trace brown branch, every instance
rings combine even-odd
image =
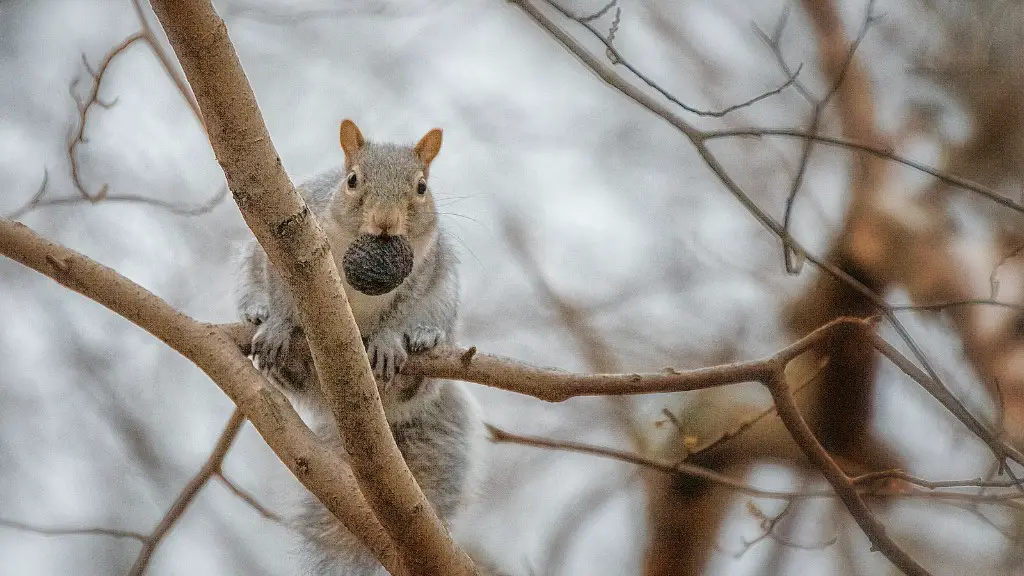
[[[849,479],[818,441],[800,413],[782,370],[765,383],[775,403],[778,415],[798,445],[814,466],[824,475],[871,543],[872,549],[882,552],[892,563],[909,576],[923,576],[931,574],[907,553],[887,535],[884,525],[879,522]]]
[[[823,114],[833,98],[838,92],[850,69],[857,49],[865,37],[873,20],[872,12],[874,1],[869,0],[866,14],[860,31],[849,47],[841,65],[840,69],[825,96],[813,104],[813,108],[806,132],[816,135],[820,130]],[[797,196],[800,192],[813,150],[815,142],[812,138],[804,139],[797,170],[786,199],[783,220],[783,228],[788,234],[791,229],[791,220]],[[802,264],[802,259],[798,259],[784,239],[783,248],[785,265],[788,272],[792,274],[798,273]],[[859,71],[855,67],[854,74]]]
[[[144,204],[166,210],[173,214],[184,216],[196,216],[209,213],[221,203],[227,196],[228,190],[226,186],[222,186],[209,200],[194,206],[183,205],[165,201],[161,199],[132,194],[107,194],[102,200],[102,204],[119,203]],[[30,212],[40,208],[55,206],[79,204],[85,202],[96,204],[100,201],[86,199],[81,196],[73,196],[44,199],[37,193],[18,209],[4,216],[9,219],[18,219]],[[46,192],[46,178],[39,191]]]
[[[789,516],[795,501],[790,499],[776,516],[767,516],[753,501],[748,502],[747,509],[755,518],[759,520],[762,532],[758,537],[750,541],[745,541],[741,549],[732,555],[736,558],[740,558],[759,543],[770,539],[784,547],[805,550],[820,550],[835,544],[838,540],[838,536],[816,543],[800,543],[778,534],[775,531],[781,521]]]
[[[12,529],[39,534],[45,536],[92,535],[134,539],[144,543],[148,536],[138,532],[98,527],[58,527],[42,526],[1,518],[0,525]]]
[[[475,573],[471,559],[459,550],[421,491],[397,447],[385,417],[371,369],[326,238],[283,169],[224,24],[208,0],[153,0],[152,5],[204,114],[211,143],[243,217],[271,261],[289,285],[307,337],[322,388],[361,490],[398,548],[406,568],[414,574],[443,574],[455,576]]]
[[[141,576],[145,573],[153,554],[163,539],[182,515],[211,477],[219,471],[224,458],[245,422],[245,417],[241,410],[236,408],[227,423],[208,459],[183,489],[152,532],[143,542],[143,547],[129,572],[129,576]]]
[[[350,469],[337,452],[324,445],[304,423],[283,395],[265,380],[232,340],[215,326],[198,322],[176,311],[165,302],[115,271],[37,235],[22,224],[0,219],[0,253],[95,301],[144,329],[193,362],[209,376],[237,405],[275,453],[303,485],[308,489],[354,534],[363,542],[393,575],[404,574],[394,545],[366,502]]]
[[[700,137],[705,141],[727,138],[748,137],[777,137],[813,140],[818,143],[860,152],[905,166],[931,176],[944,183],[979,195],[995,203],[1024,215],[1024,206],[985,185],[927,165],[898,154],[894,150],[880,147],[859,139],[810,133],[800,129],[774,128],[752,128],[709,130],[701,132]]]
[[[263,517],[278,523],[282,523],[283,519],[277,514],[271,511],[261,504],[253,495],[239,487],[232,481],[223,474],[223,470],[219,469],[213,473],[233,494],[245,502]]]
[[[69,136],[66,150],[71,172],[71,180],[78,194],[74,196],[43,199],[47,186],[47,180],[45,176],[39,191],[23,205],[4,217],[12,219],[17,219],[34,210],[46,207],[82,203],[116,202],[141,203],[156,206],[176,214],[190,216],[208,213],[226,197],[228,189],[222,188],[209,200],[197,206],[186,206],[133,194],[110,194],[108,185],[104,184],[95,192],[88,191],[81,177],[77,153],[78,147],[88,141],[85,135],[89,113],[95,105],[105,109],[111,109],[118,100],[105,101],[101,98],[100,93],[103,82],[112,63],[140,40],[149,46],[183,98],[201,127],[205,130],[201,113],[192,93],[166,53],[161,42],[147,20],[140,0],[131,0],[142,30],[132,34],[106,52],[97,67],[91,66],[85,54],[81,56],[83,65],[90,78],[91,84],[85,96],[80,98],[74,93],[80,79],[74,79],[68,89],[76,105],[78,116],[76,127]]]
[[[841,319],[822,327],[799,341],[781,350],[772,358],[759,362],[756,379],[767,386],[772,396],[779,416],[803,453],[824,475],[873,545],[877,549],[908,575],[928,575],[927,571],[886,535],[884,527],[874,516],[850,480],[816,439],[797,408],[792,392],[785,380],[784,371],[787,363],[807,350],[825,336],[830,329],[852,323],[850,319]],[[781,497],[781,493],[770,491],[760,491],[715,472],[683,462],[673,465],[660,465],[662,469],[685,473],[695,477],[715,482],[757,496]],[[680,376],[696,373],[713,378],[717,374],[713,368],[671,375]],[[507,434],[491,426],[492,437],[499,442],[507,438]],[[619,453],[616,457],[637,463],[633,455]],[[534,445],[544,445],[542,440],[528,439]],[[871,331],[868,322],[854,320]],[[577,444],[567,449],[578,449]]]
[[[142,30],[143,36],[167,75],[171,80],[179,93],[186,102],[193,115],[205,133],[206,129],[202,112],[196,99],[184,76],[180,71],[173,56],[167,52],[163,43],[156,33],[155,29],[149,23],[141,0],[132,0],[133,7]]]
[[[557,4],[552,0],[545,0],[550,5],[554,7],[565,16],[575,21],[585,28],[605,46],[609,60],[616,65],[621,65],[645,84],[657,92],[663,97],[687,112],[702,117],[721,118],[733,112],[753,105],[763,100],[779,94],[796,82],[802,68],[798,66],[781,85],[739,103],[728,106],[719,110],[702,110],[687,104],[678,98],[640,70],[632,65],[618,50],[614,45],[614,32],[618,27],[614,24],[607,37],[590,22],[618,3],[612,2],[599,12],[589,15],[580,15],[573,13]]]
[[[673,475],[704,480],[753,497],[778,500],[830,499],[839,497],[835,490],[775,490],[760,488],[738,478],[720,473],[705,467],[685,462],[668,462],[627,451],[581,443],[512,433],[488,424],[492,442],[522,445],[545,449],[585,454],[614,460]],[[930,481],[912,476],[897,470],[867,474],[846,479],[863,496],[872,498],[923,499],[999,503],[1018,508],[1024,507],[1024,495],[1017,491],[987,494],[943,491],[939,488],[970,488],[974,487],[1001,488],[1016,487],[1015,483],[1007,481],[987,481],[979,479],[936,481]],[[915,485],[925,487],[926,491],[910,491],[884,482],[898,480]]]
[[[511,0],[605,82],[646,109],[660,117],[681,132],[690,142],[711,171],[727,189],[758,222],[789,245],[805,259],[860,294],[884,315],[910,349],[913,355],[936,384],[948,390],[920,347],[903,324],[888,307],[884,299],[861,281],[834,263],[814,255],[787,233],[778,222],[758,206],[734,179],[707,146],[706,142],[709,132],[699,130],[652,97],[626,81],[587,50],[574,38],[528,0]],[[979,435],[998,459],[1011,458],[1024,466],[1024,455],[987,430],[961,403],[957,415],[973,431],[980,431]],[[549,0],[545,1],[566,17],[571,19],[573,15]]]
[[[100,100],[99,93],[103,79],[109,67],[116,57],[124,52],[134,44],[145,39],[145,35],[141,32],[136,32],[125,39],[107,52],[96,69],[92,69],[83,55],[83,63],[92,80],[92,84],[85,98],[80,100],[73,94],[78,81],[77,77],[72,83],[70,89],[72,96],[75,100],[79,116],[76,130],[72,133],[67,145],[67,153],[70,163],[73,184],[83,199],[90,202],[97,202],[106,198],[109,187],[104,183],[97,192],[92,193],[87,191],[80,177],[76,151],[78,146],[86,142],[84,135],[89,111],[96,105],[106,108],[112,107],[112,103],[106,104]]]
[[[76,153],[79,145],[86,142],[85,134],[88,112],[95,105],[108,109],[117,101],[104,102],[99,95],[102,84],[108,69],[115,59],[140,40],[147,44],[155,54],[160,64],[183,98],[201,127],[205,130],[202,114],[193,94],[185,81],[177,71],[171,59],[166,53],[161,42],[148,22],[140,0],[132,0],[133,8],[136,14],[141,30],[131,35],[108,51],[95,69],[90,66],[84,54],[82,56],[83,65],[91,78],[92,84],[85,98],[81,100],[75,98],[79,113],[77,127],[69,140],[67,151],[70,163],[73,183],[83,201],[98,202],[108,198],[109,187],[104,183],[96,193],[90,193],[82,182]],[[162,203],[136,197],[133,201],[145,201],[158,205]],[[73,97],[77,79],[70,86]]]
[[[487,428],[491,435],[491,441],[498,444],[507,443],[600,456],[672,474],[678,474],[715,483],[745,494],[756,497],[775,499],[785,499],[816,497],[832,497],[831,493],[814,494],[758,488],[740,480],[704,467],[684,462],[667,463],[627,451],[601,447],[569,441],[553,440],[540,437],[515,434],[489,424]]]

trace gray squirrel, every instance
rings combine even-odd
[[[376,297],[363,294],[344,281],[346,294],[364,342],[392,433],[412,473],[439,517],[448,526],[470,498],[479,469],[484,431],[480,409],[462,383],[406,375],[398,373],[409,354],[453,343],[458,303],[457,259],[440,224],[428,180],[430,164],[441,149],[442,130],[432,129],[413,147],[367,141],[353,122],[345,119],[339,127],[345,165],[319,175],[297,186],[301,195],[325,232],[338,267],[349,245],[361,234],[406,236],[413,247],[413,271],[394,291]],[[259,244],[253,238],[242,249],[237,298],[239,314],[257,327],[251,348],[258,367],[292,396],[320,415],[315,430],[342,450],[336,427],[326,407],[310,360],[295,361],[289,354],[289,342],[303,330],[288,287],[271,265]],[[312,495],[307,495],[292,523],[308,542],[308,573],[323,576],[374,576],[387,573],[367,550]]]

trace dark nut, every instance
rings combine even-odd
[[[343,270],[347,281],[355,290],[368,295],[381,295],[390,292],[399,286],[412,271],[413,263],[413,250],[405,236],[378,236],[362,234],[350,245],[343,258]]]

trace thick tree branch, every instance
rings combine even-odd
[[[785,375],[786,365],[838,330],[855,327],[874,335],[874,323],[868,319],[838,318],[764,359],[700,369],[653,374],[585,375],[535,367],[510,359],[478,353],[475,348],[444,350],[412,356],[403,368],[403,372],[431,377],[458,379],[530,395],[547,401],[560,401],[577,396],[637,394],[688,391],[742,382],[758,381],[768,387],[775,402],[777,413],[803,453],[824,475],[876,548],[908,575],[925,575],[930,574],[886,535],[884,527],[872,514],[851,482],[817,440],[798,411]],[[235,324],[222,327],[242,349],[250,340],[246,326]],[[712,472],[681,463],[687,473],[700,477]],[[492,436],[499,440],[503,437],[500,430],[491,428]],[[302,346],[293,346],[295,354],[302,353]],[[900,369],[909,369],[905,364],[898,362]],[[723,477],[715,480],[719,483],[729,481]]]
[[[365,544],[392,574],[403,574],[396,548],[366,502],[349,467],[335,451],[322,444],[303,422],[284,396],[267,382],[239,350],[236,344],[215,326],[198,322],[173,309],[165,302],[115,271],[39,236],[22,224],[0,219],[0,253],[107,307],[147,331],[196,364],[235,402],[278,457],[307,488]]]
[[[0,220],[0,252],[125,316],[195,362],[235,401],[282,460],[352,531],[361,536],[394,574],[397,567],[389,541],[375,527],[368,510],[358,505],[361,494],[348,470],[337,461],[338,456],[317,442],[282,395],[269,387],[241,351],[250,342],[245,325],[202,325],[174,310],[141,287],[85,257],[42,239],[21,224]],[[805,454],[819,467],[875,545],[908,574],[928,574],[889,539],[864,504],[848,477],[838,468],[807,427],[796,407],[784,375],[786,365],[836,330],[854,326],[873,334],[872,321],[840,317],[765,359],[690,371],[643,375],[582,375],[535,368],[521,363],[475,353],[475,348],[415,356],[408,362],[409,369],[428,376],[456,378],[500,387],[546,399],[559,400],[579,395],[631,394],[686,390],[753,380],[764,383],[771,390],[779,415]],[[338,488],[343,486],[348,507],[333,498]]]
[[[279,270],[293,292],[325,396],[331,408],[355,475],[374,511],[400,549],[405,565],[413,574],[474,574],[472,560],[458,549],[420,490],[391,436],[366,354],[324,233],[292,185],[271,142],[254,97],[223,23],[208,0],[153,0],[153,7],[181,64],[206,121],[209,138],[243,216],[275,268]]]

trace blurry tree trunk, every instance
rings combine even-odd
[[[789,373],[793,382],[814,381],[801,404],[804,413],[822,444],[852,472],[898,466],[898,460],[872,437],[871,424],[877,357],[863,337],[850,331],[829,338],[826,342],[795,361]],[[715,552],[724,517],[735,495],[705,482],[652,476],[647,480],[649,537],[644,569],[647,576],[702,575]],[[845,65],[845,76],[835,96],[842,111],[844,136],[875,144],[881,139],[874,129],[874,115],[867,75],[854,59],[846,64],[850,43],[831,1],[809,0],[804,5],[815,27],[819,43],[820,66],[829,86],[835,84]],[[870,232],[874,219],[869,209],[878,190],[882,188],[886,169],[885,160],[857,155],[852,164],[849,214],[826,259],[845,270],[879,295],[887,291],[886,279],[859,264],[856,253],[862,232]],[[696,463],[742,478],[760,461],[774,459],[802,467],[804,461],[777,420],[771,417],[720,448],[701,455]],[[852,288],[821,272],[807,292],[790,303],[783,321],[793,336],[801,336],[839,316],[866,316],[876,312],[870,302]],[[737,421],[752,410],[714,390],[722,404],[720,421]],[[663,447],[662,458],[684,457],[686,453],[684,438],[675,438]]]

